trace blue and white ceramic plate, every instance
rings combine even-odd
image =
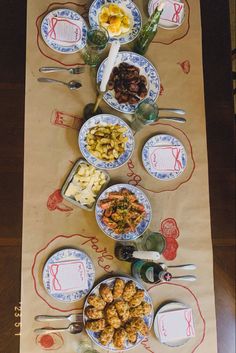
[[[155,67],[144,57],[138,54],[132,52],[122,51],[124,52],[119,52],[114,66],[118,66],[120,63],[124,62],[137,67],[140,69],[140,75],[144,75],[147,80],[147,85],[148,93],[145,98],[149,98],[155,101],[159,95],[160,89],[160,79]],[[106,103],[114,109],[123,113],[132,114],[134,113],[137,107],[140,102],[132,105],[128,103],[119,103],[115,97],[114,91],[107,91],[103,97]],[[106,58],[101,64],[98,70],[97,75],[97,83],[99,84],[102,80],[104,68],[107,60]]]
[[[139,289],[143,289],[145,294],[144,295],[144,299],[143,301],[151,305],[152,307],[150,314],[146,315],[143,319],[149,329],[151,329],[152,326],[154,313],[153,312],[153,305],[152,300],[149,294],[146,290],[141,284],[131,277],[128,277],[119,276],[110,278],[104,280],[97,285],[93,289],[90,293],[89,295],[90,295],[94,294],[99,296],[99,289],[101,284],[106,284],[112,289],[114,285],[115,280],[118,278],[122,279],[125,283],[132,280],[135,284],[138,290]],[[86,331],[89,336],[92,340],[92,341],[103,349],[111,351],[119,351],[119,349],[115,347],[114,347],[113,343],[111,343],[106,346],[102,345],[99,340],[99,336],[100,334],[99,332],[95,332],[86,329]],[[139,345],[145,337],[139,333],[138,332],[136,341],[134,344],[129,342],[130,341],[126,340],[123,351],[125,351],[133,348]],[[86,299],[84,307],[83,316],[84,326],[88,318],[85,313],[85,308],[89,305],[87,301]]]
[[[148,227],[151,221],[152,213],[151,205],[147,197],[141,190],[134,186],[129,184],[116,184],[106,189],[99,197],[96,204],[95,209],[95,214],[97,222],[102,231],[107,235],[112,238],[118,241],[125,241],[134,240],[143,234]],[[145,212],[146,212],[145,216],[140,223],[139,223],[134,231],[127,233],[117,234],[109,227],[102,221],[102,218],[104,211],[99,205],[101,200],[106,199],[110,192],[118,192],[124,188],[130,190],[137,198],[139,203],[144,206]]]
[[[76,52],[82,49],[86,45],[87,33],[87,26],[83,18],[77,13],[69,9],[57,9],[52,11],[45,16],[42,21],[41,28],[41,33],[42,37],[45,42],[49,47],[57,52],[65,54],[71,54]]]
[[[127,14],[131,21],[131,25],[130,30],[126,33],[122,34],[119,36],[110,37],[109,41],[111,42],[114,40],[119,40],[120,44],[125,44],[130,42],[134,40],[137,36],[141,28],[142,24],[142,18],[140,12],[138,8],[134,2],[130,0],[95,0],[92,4],[89,11],[89,20],[91,27],[99,25],[99,21],[98,17],[102,8],[103,7],[112,3],[114,3],[117,5]]]
[[[176,29],[181,26],[183,22],[185,17],[184,6],[183,2],[180,0],[175,0],[175,3],[171,0],[167,0],[163,11],[160,18],[158,26],[161,28],[169,30]],[[148,7],[148,11],[150,17],[160,2],[160,0],[149,0]]]
[[[184,147],[178,139],[173,136],[165,134],[159,134],[152,137],[144,144],[142,152],[142,158],[143,164],[148,173],[157,179],[162,180],[168,180],[173,179],[177,177],[183,172],[186,167],[187,161],[187,155]]]
[[[82,154],[86,160],[97,168],[104,169],[114,169],[119,167],[126,163],[130,159],[133,152],[135,143],[134,138],[132,131],[128,125],[121,119],[115,116],[108,114],[99,114],[89,119],[85,122],[80,130],[78,140],[80,149]],[[124,153],[119,156],[116,160],[110,162],[102,160],[97,158],[89,152],[87,148],[86,137],[90,129],[96,126],[106,126],[108,125],[118,125],[127,129],[122,136],[128,137],[128,141],[125,144],[125,149]]]
[[[80,250],[72,248],[67,248],[56,252],[46,261],[43,271],[43,282],[46,290],[50,296],[59,301],[67,303],[78,301],[87,295],[93,286],[95,278],[95,269],[92,261],[87,254]]]

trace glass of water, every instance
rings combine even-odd
[[[158,119],[158,107],[156,103],[152,100],[149,98],[147,98],[140,102],[134,114],[134,118],[132,122],[131,123],[131,128],[136,132],[140,130],[145,126],[150,124],[154,122]]]
[[[166,243],[165,239],[161,233],[150,231],[152,230],[147,229],[143,235],[136,240],[138,249],[146,251],[156,251],[160,253],[161,255],[164,250],[166,245]]]
[[[92,342],[90,339],[82,338],[84,339],[80,340],[78,345],[76,349],[76,353],[99,353],[96,349],[95,350]]]
[[[90,67],[95,67],[100,62],[101,58],[101,53],[103,52],[106,47],[108,43],[109,37],[108,33],[106,29],[98,26],[89,29],[87,33],[87,42],[85,47],[80,52],[83,59],[86,64],[92,66]]]

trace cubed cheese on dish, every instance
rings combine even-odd
[[[102,171],[97,169],[93,166],[85,164],[86,163],[81,163],[78,168],[74,176],[65,193],[66,196],[74,198],[75,200],[79,202],[83,205],[90,205],[94,203],[99,192],[106,181],[106,175]]]
[[[74,185],[71,183],[70,183],[65,193],[66,196],[70,197],[74,197],[77,193],[78,192],[78,188]]]

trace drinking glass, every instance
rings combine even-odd
[[[78,345],[76,349],[76,353],[99,353],[96,349],[95,350],[93,344],[90,339],[82,338],[84,339],[80,340]]]
[[[137,248],[144,251],[156,251],[160,254],[164,251],[166,244],[166,243],[165,239],[161,233],[151,231],[152,230],[146,230],[144,234],[136,240],[137,244]]]
[[[97,66],[101,59],[101,54],[106,47],[109,39],[109,37],[108,33],[106,29],[98,26],[89,29],[87,33],[87,42],[85,47],[80,52],[83,59],[85,63],[93,67]]]
[[[134,118],[132,122],[131,123],[131,128],[136,132],[140,130],[145,126],[150,124],[154,122],[158,119],[158,107],[156,103],[151,99],[147,98],[140,102],[134,114]]]

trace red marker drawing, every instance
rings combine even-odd
[[[78,130],[80,129],[83,123],[83,119],[77,116],[72,115],[64,112],[56,111],[57,110],[53,111],[52,116],[51,122],[53,125],[57,125],[64,128],[69,128],[73,129]]]
[[[54,191],[48,198],[47,204],[47,208],[51,211],[58,210],[64,212],[68,212],[73,211],[73,208],[72,208],[68,206],[63,204],[63,198],[62,198],[60,189],[58,189]]]
[[[188,60],[186,60],[182,62],[179,62],[176,64],[180,65],[180,66],[185,74],[189,74],[190,70],[190,61]]]

